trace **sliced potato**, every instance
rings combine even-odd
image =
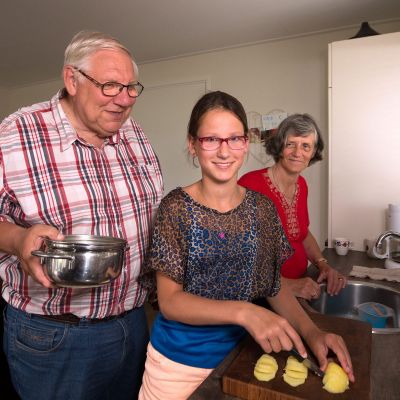
[[[295,387],[305,383],[305,381],[308,376],[308,369],[300,362],[293,356],[289,356],[285,368],[285,372],[283,376],[284,381],[291,386]]]
[[[273,379],[274,379],[276,374],[267,372],[261,372],[255,369],[254,372],[254,376],[260,381],[269,381]]]
[[[285,368],[285,372],[291,377],[295,378],[296,379],[303,379],[308,376],[308,373],[303,371],[298,371]]]
[[[285,370],[289,369],[289,370],[293,371],[297,371],[303,373],[308,373],[308,370],[306,366],[302,363],[298,361],[295,357],[291,356],[289,356],[286,363]]]
[[[274,357],[268,354],[263,354],[258,360],[255,366],[254,371],[254,375],[258,380],[263,381],[269,381],[273,379],[276,375],[278,369],[278,365]]]
[[[305,378],[296,378],[291,376],[286,373],[284,374],[283,375],[283,380],[288,384],[293,387],[295,387],[305,383]]]

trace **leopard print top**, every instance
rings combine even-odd
[[[198,203],[181,188],[177,188],[169,193],[161,202],[157,215],[149,254],[142,277],[142,284],[147,287],[154,286],[154,271],[159,271],[182,285],[184,291],[207,298],[222,300],[239,300],[250,301],[256,298],[276,295],[280,288],[280,268],[283,263],[293,252],[286,237],[274,205],[268,198],[258,193],[248,190],[242,203],[228,212],[222,213]]]

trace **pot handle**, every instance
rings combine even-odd
[[[38,250],[36,250],[31,252],[32,255],[43,258],[44,258],[65,259],[73,261],[74,260],[74,256],[68,255],[56,254],[48,253]]]

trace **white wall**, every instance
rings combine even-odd
[[[162,166],[165,194],[178,186],[186,186],[200,179],[201,175],[199,169],[188,163],[189,158],[187,153],[186,134],[188,119],[194,104],[207,90],[207,82],[203,80],[194,81],[178,82],[166,85],[156,86],[147,86],[140,99],[135,105],[133,113],[137,118],[152,144]]]
[[[265,113],[273,109],[283,109],[289,113],[298,112],[308,112],[316,118],[324,134],[326,147],[328,144],[328,46],[330,42],[341,40],[354,36],[358,28],[338,31],[276,41],[183,58],[141,65],[140,70],[140,80],[147,86],[153,86],[169,83],[207,79],[211,89],[225,91],[239,98],[247,111]],[[325,160],[313,166],[304,172],[309,185],[309,206],[312,231],[321,245],[327,240],[328,166],[327,161],[328,149],[325,150]],[[400,22],[381,24],[372,24],[374,28],[381,33],[400,31]],[[243,168],[242,173],[249,170],[263,167],[252,157]],[[177,176],[177,186],[179,183],[179,170]],[[140,114],[136,117],[140,120]]]
[[[289,113],[298,112],[307,112],[314,116],[319,123],[328,145],[328,91],[327,87],[328,77],[328,43],[353,37],[359,28],[352,28],[300,37],[274,41],[186,57],[140,65],[140,81],[148,88],[185,82],[206,81],[209,89],[225,91],[237,97],[243,104],[246,110],[265,113],[273,109],[283,109]],[[325,150],[325,160],[311,167],[304,173],[309,185],[309,206],[312,231],[321,245],[327,237],[328,201],[327,192],[328,188],[327,157],[329,151]],[[60,80],[14,89],[10,95],[9,102],[10,112],[24,105],[48,98],[60,87]],[[372,24],[373,28],[381,33],[400,31],[400,21],[381,24]],[[187,124],[189,116],[187,109],[183,114],[180,109],[175,109],[177,125]],[[242,172],[263,167],[254,158],[250,158]],[[152,108],[154,118],[158,118],[164,110]],[[149,132],[155,147],[159,145],[156,136]],[[180,170],[176,170],[176,179],[176,185],[180,185]],[[177,149],[171,147],[171,158],[176,157]],[[174,99],[172,95],[167,101],[174,104]],[[138,106],[137,118],[140,122],[140,110]],[[188,162],[182,168],[192,168]],[[166,138],[159,138],[161,143]],[[186,132],[182,132],[183,140]]]
[[[10,109],[9,104],[10,91],[8,89],[0,87],[0,120],[9,113]]]
[[[52,80],[47,82],[41,82],[33,83],[29,85],[13,88],[10,92],[8,102],[8,110],[7,114],[9,114],[24,106],[28,106],[32,104],[50,99],[62,86],[62,82],[61,79],[56,81]],[[0,117],[5,117],[2,114]],[[61,72],[61,65],[60,70]]]

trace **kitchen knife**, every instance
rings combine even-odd
[[[324,372],[321,370],[317,364],[308,358],[306,358],[302,357],[298,351],[294,348],[293,347],[290,351],[291,355],[293,355],[298,361],[303,363],[304,365],[318,376],[322,378],[324,376]]]

